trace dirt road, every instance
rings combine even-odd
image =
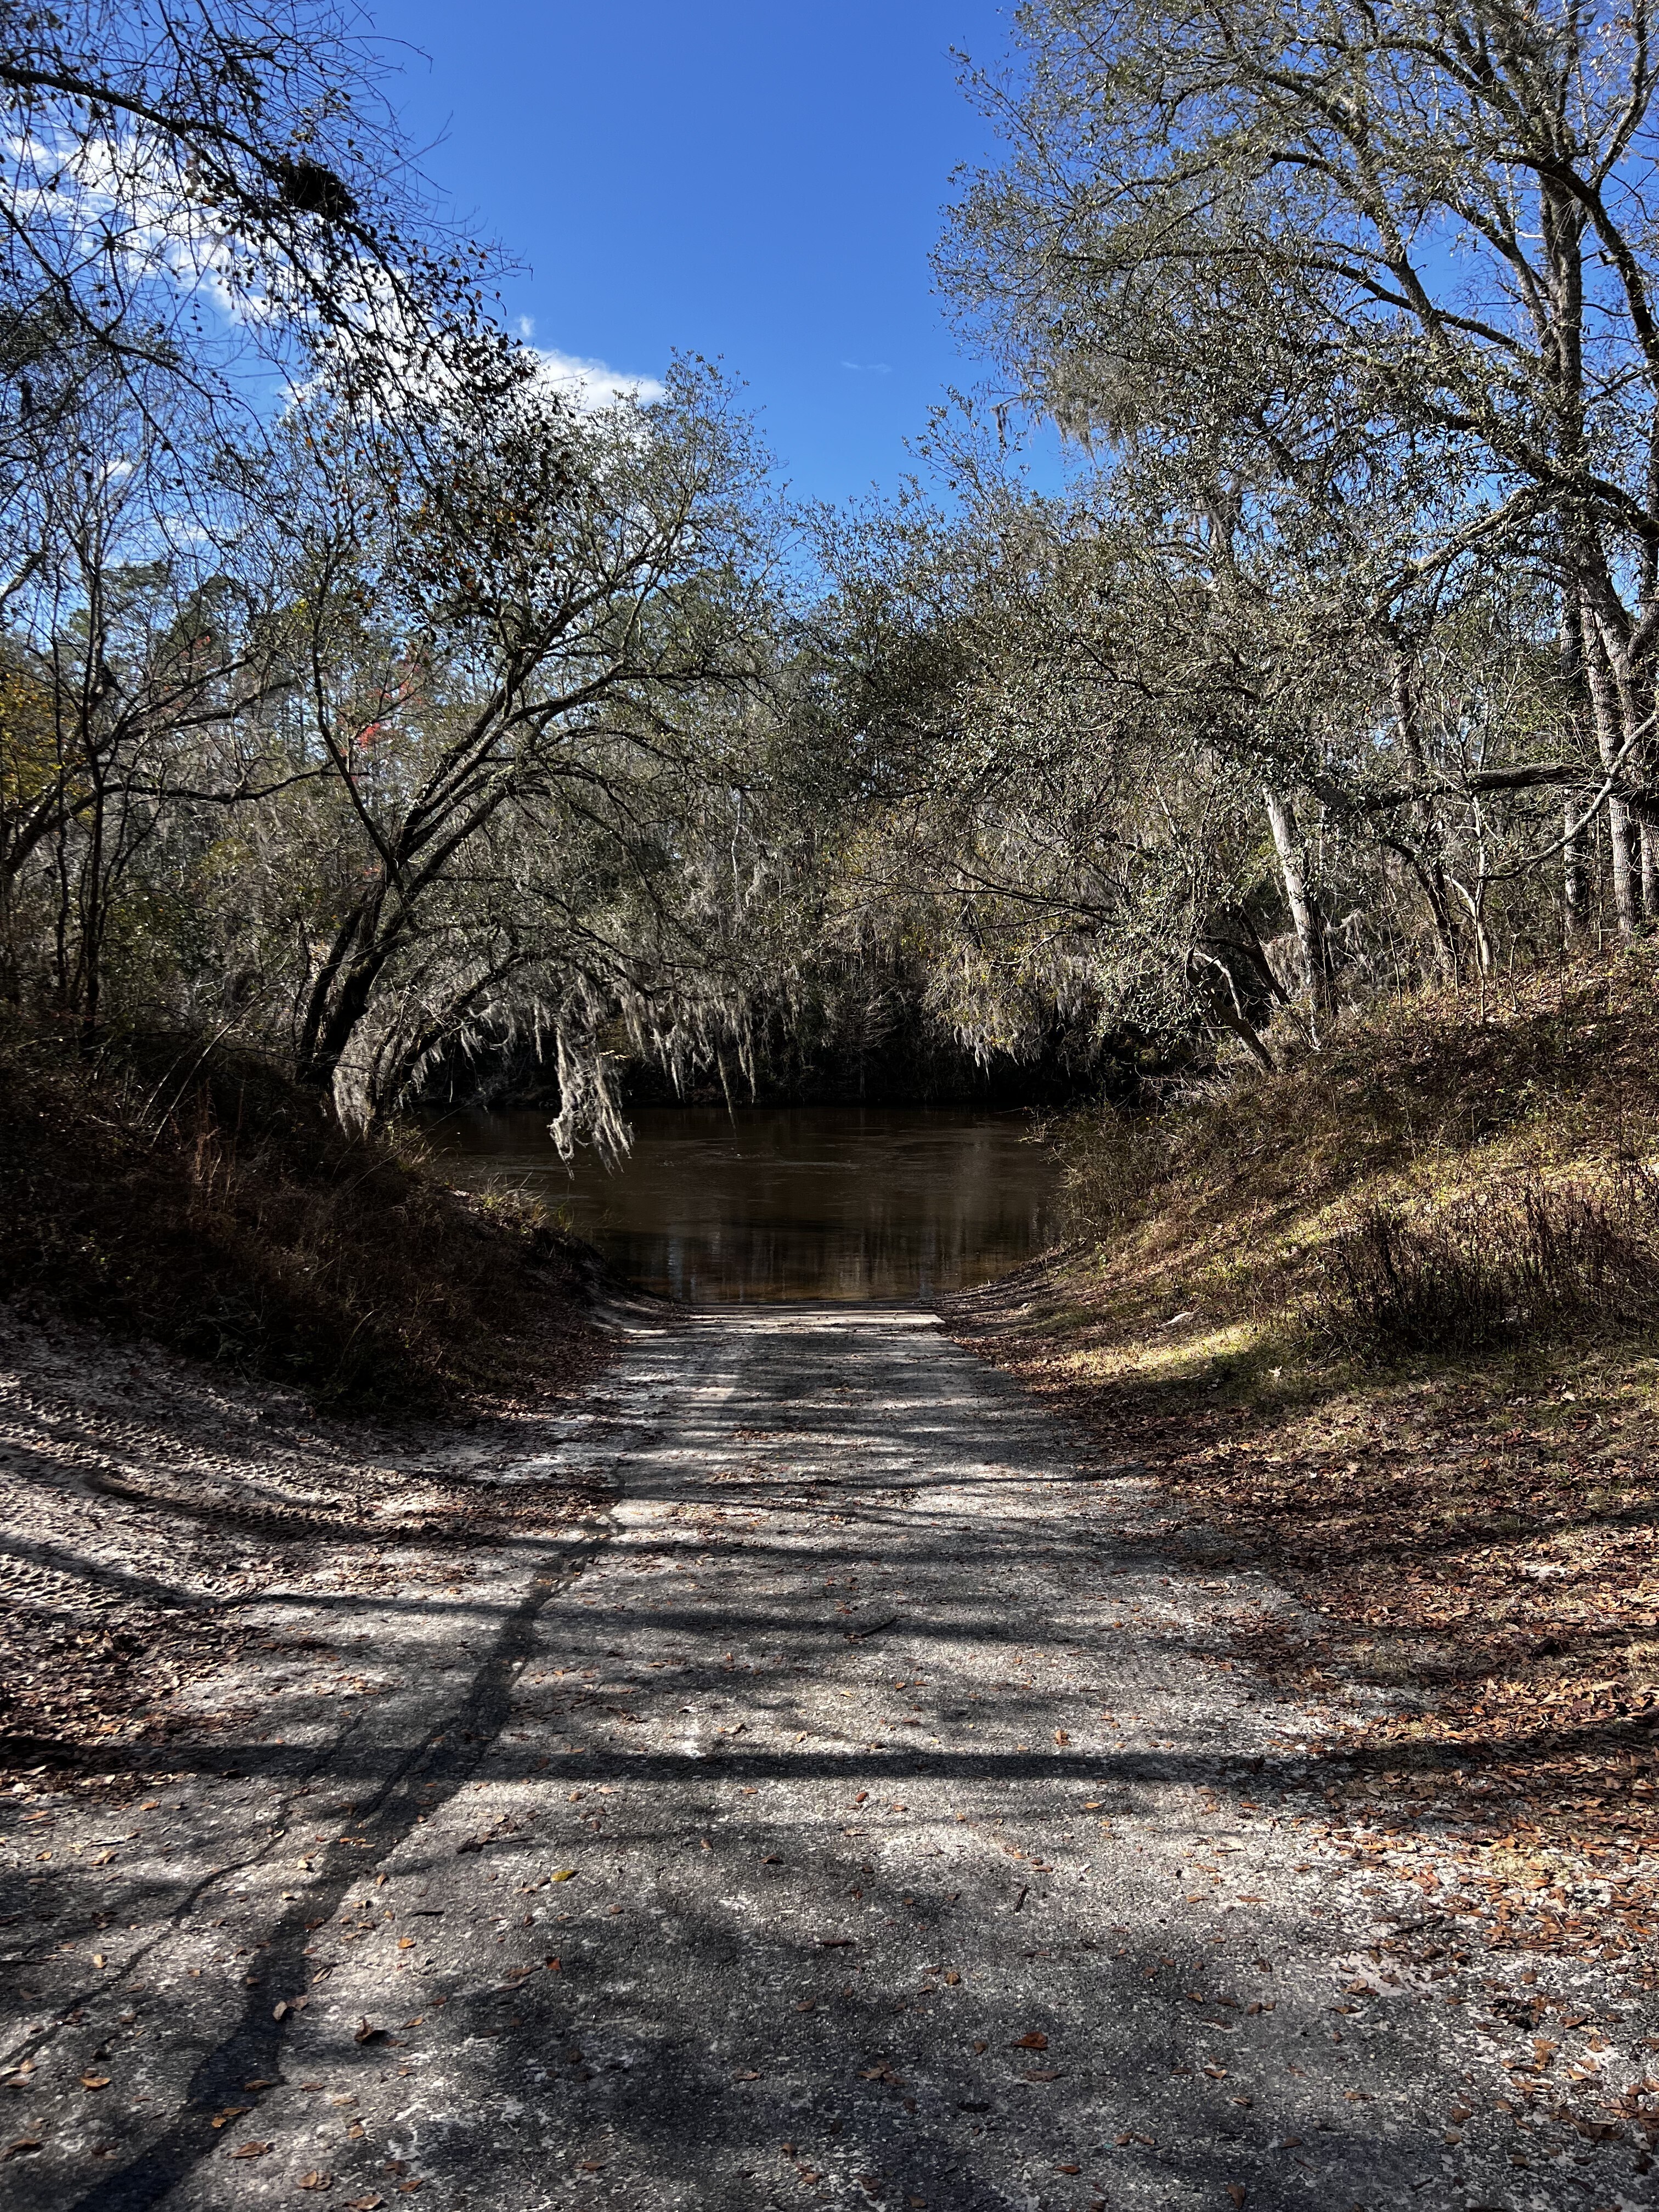
[[[8,1800],[3,2195],[14,2208],[233,2208],[284,2202],[491,2209],[883,2205],[951,2212],[1045,2208],[1433,2208],[1648,2205],[1638,2085],[1659,2063],[1630,1994],[1583,1967],[1477,1949],[1405,1841],[1359,1864],[1321,1840],[1325,1717],[1286,1705],[1228,1657],[1231,1631],[1286,1601],[1242,1565],[1178,1568],[1166,1553],[1158,1495],[1133,1468],[1104,1468],[917,1310],[814,1308],[731,1311],[640,1333],[586,1412],[467,1477],[499,1502],[574,1466],[613,1501],[555,1534],[499,1513],[459,1578],[436,1585],[410,1552],[383,1547],[372,1587],[310,1555],[291,1592],[259,1598],[257,1641],[179,1696],[239,1725],[168,1753],[175,1778],[117,1812],[39,1777]],[[68,1481],[109,1442],[70,1451],[64,1403],[26,1390],[9,1462]],[[1567,2092],[1590,2082],[1608,2117],[1571,2124]]]

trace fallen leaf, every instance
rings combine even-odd
[[[554,1882],[563,1882],[576,1877],[576,1869],[566,1868],[555,1870],[549,1878]]]
[[[751,2069],[739,2069],[734,2073],[732,2079],[738,2081],[753,2081],[762,2078],[757,2071]]]
[[[332,2187],[334,2178],[332,2172],[313,2170],[302,2176],[297,2185],[301,2189],[306,2191],[324,2191]]]
[[[384,2028],[373,2027],[365,2015],[361,2021],[359,2028],[354,2034],[354,2043],[363,2046],[388,2040],[388,2031]]]
[[[95,2075],[88,2074],[80,2077],[81,2086],[89,2091],[100,2091],[109,2086],[111,2077]]]
[[[270,2143],[251,2141],[242,2144],[228,2154],[233,2160],[247,2160],[256,2159],[267,2154],[273,2147]]]
[[[1047,2035],[1040,2032],[1032,2031],[1012,2041],[1011,2048],[1036,2051],[1046,2051],[1048,2046]]]
[[[97,1969],[103,1969],[106,1964],[106,1955],[100,1953],[93,1954],[92,1963]]]
[[[1069,1743],[1069,1735],[1064,1729],[1058,1729],[1054,1733],[1054,1740],[1057,1746],[1064,1747]],[[1061,2171],[1067,2171],[1062,2167]],[[1073,2171],[1077,2169],[1068,2169]]]
[[[1237,2207],[1243,2207],[1246,2201],[1246,2188],[1242,2185],[1235,2183],[1228,2185],[1227,2193],[1233,2204]]]
[[[13,2157],[27,2155],[42,2148],[42,2141],[39,2138],[22,2137],[13,2140],[0,2154],[0,2160],[9,2160]]]
[[[1060,2173],[1066,2175],[1078,2175],[1081,2171],[1080,2166],[1074,2164],[1058,2164],[1055,2170]]]
[[[400,1950],[414,1948],[415,1939],[409,1937],[398,1939],[398,1947]]]
[[[378,2212],[386,2201],[379,2193],[370,2193],[354,2199],[346,2201],[345,2212]]]

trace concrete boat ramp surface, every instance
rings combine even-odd
[[[312,1553],[290,1591],[259,1598],[260,1638],[186,1692],[202,1711],[258,1714],[117,1814],[66,1795],[8,1799],[2,2198],[15,2212],[317,2204],[434,2208],[893,2206],[919,2212],[1535,2208],[1648,2205],[1640,2139],[1590,2141],[1514,2092],[1515,2069],[1537,2064],[1532,1988],[1505,2002],[1523,1966],[1442,1932],[1421,1883],[1316,1840],[1322,1725],[1227,1656],[1233,1627],[1291,1603],[1248,1567],[1178,1566],[1161,1547],[1165,1508],[1138,1469],[1110,1467],[915,1309],[769,1307],[634,1330],[621,1364],[522,1462],[479,1472],[499,1490],[577,1470],[611,1495],[577,1523],[511,1526],[441,1588],[403,1578],[395,1552],[365,1589]],[[1607,2076],[1652,2064],[1631,2004],[1542,1960],[1583,2002]],[[73,1407],[36,1389],[11,1435],[71,1470],[109,1441],[66,1445]]]

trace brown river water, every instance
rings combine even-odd
[[[465,1187],[525,1188],[562,1207],[570,1227],[598,1245],[621,1273],[643,1288],[697,1304],[803,1300],[903,1301],[982,1283],[1018,1266],[1052,1242],[1055,1168],[1023,1113],[902,1108],[649,1109],[633,1115],[634,1152],[611,1174],[588,1152],[567,1170],[547,1133],[547,1114],[532,1109],[447,1115],[428,1130],[453,1181]]]

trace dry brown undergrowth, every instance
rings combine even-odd
[[[465,1407],[476,1399],[561,1395],[603,1366],[610,1352],[589,1319],[596,1260],[529,1200],[483,1200],[450,1189],[401,1136],[343,1134],[309,1094],[252,1054],[175,1035],[114,1039],[91,1057],[39,1029],[0,1030],[0,1297],[154,1342],[234,1372],[261,1373],[322,1403],[398,1415]]]

